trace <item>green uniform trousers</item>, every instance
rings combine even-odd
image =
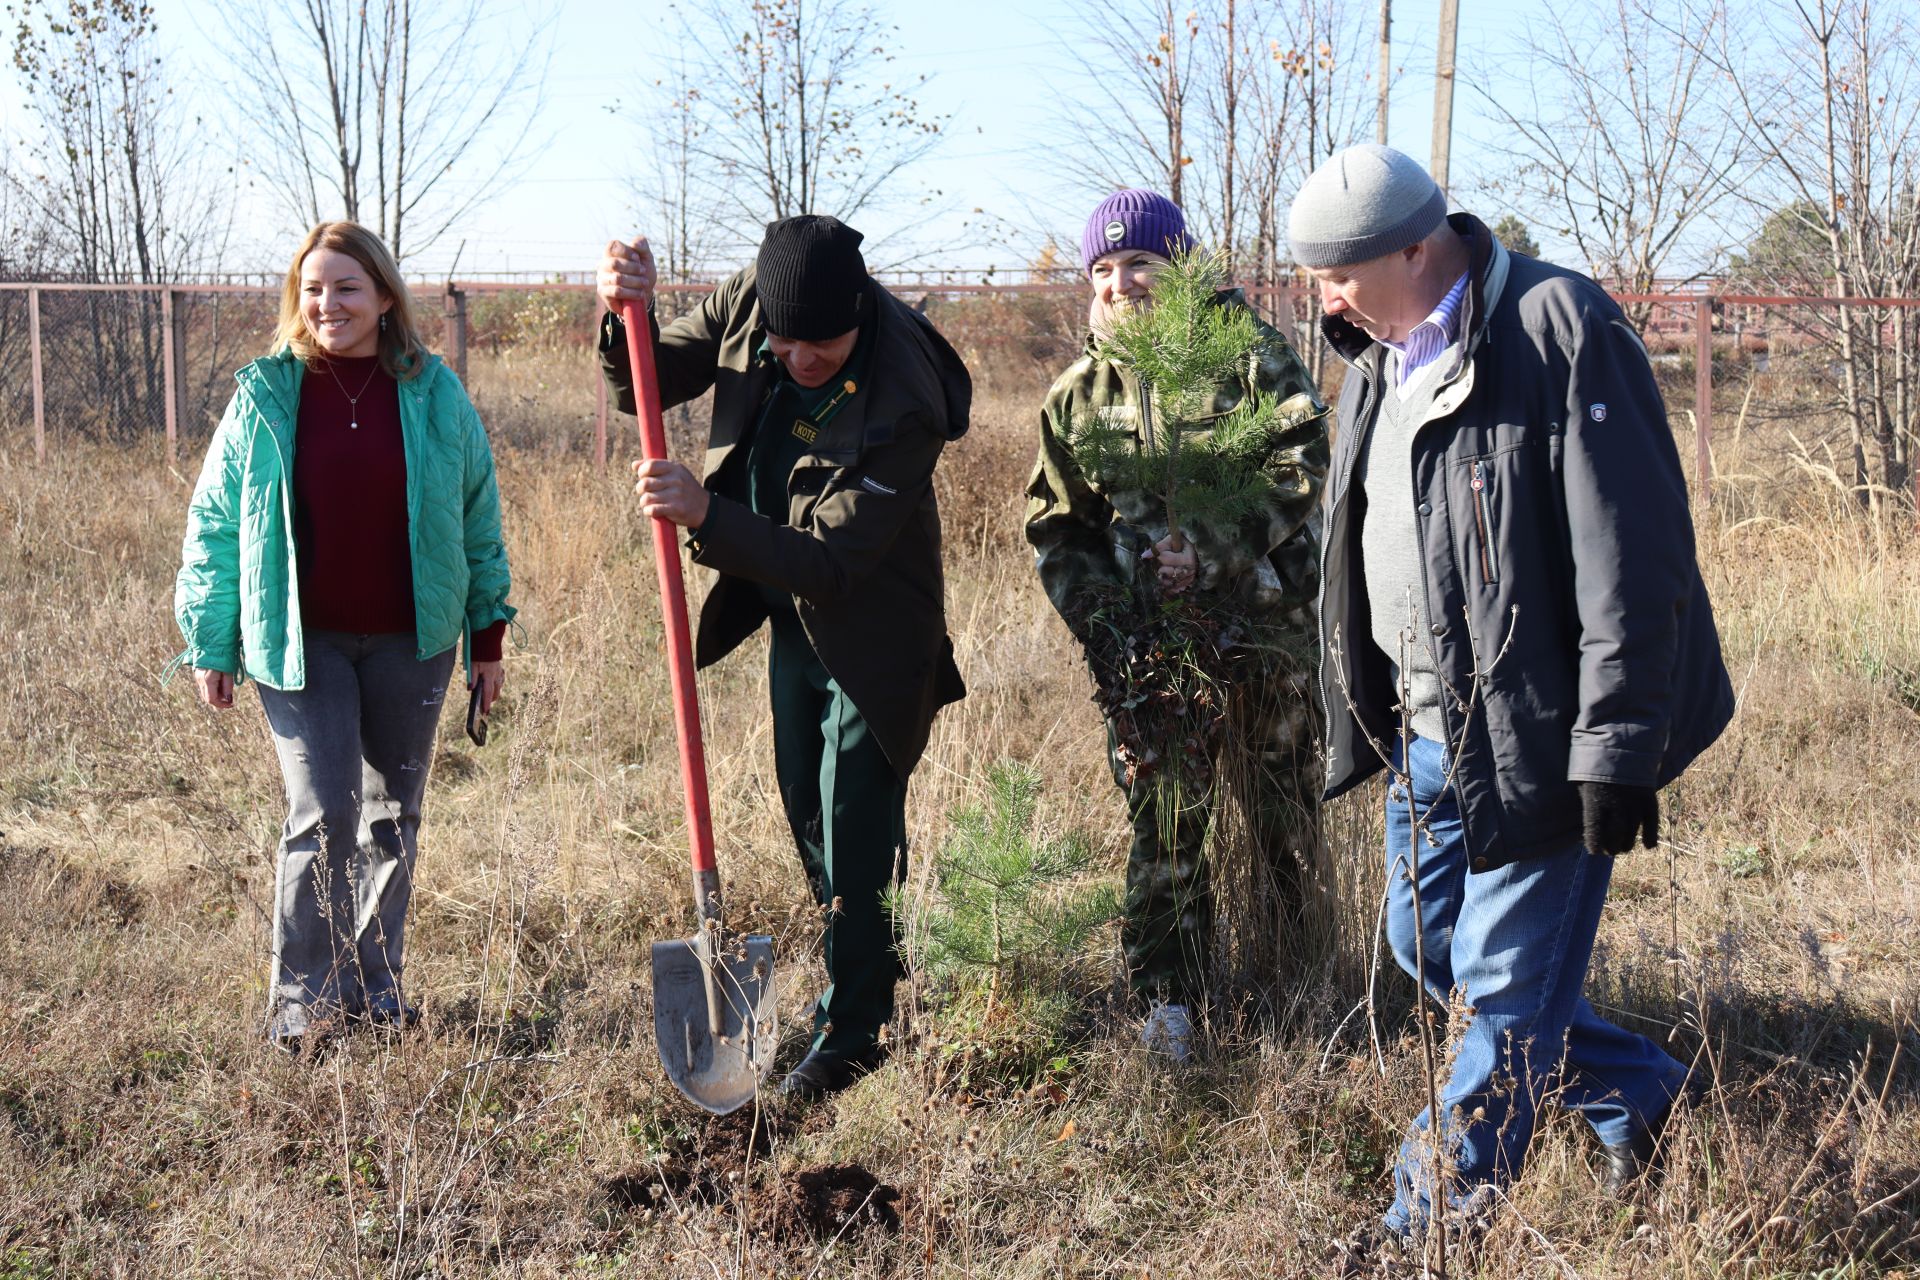
[[[817,903],[828,910],[823,953],[830,984],[815,1007],[813,1048],[850,1055],[873,1047],[893,1011],[894,985],[901,972],[893,921],[882,900],[887,887],[904,881],[906,853],[905,818],[906,788],[855,706],[821,664],[790,609],[774,622],[769,667],[777,779],[783,806]]]
[[[1115,780],[1126,795],[1132,835],[1127,864],[1122,946],[1134,995],[1193,1006],[1205,1003],[1215,909],[1205,844],[1217,788],[1212,780],[1196,787],[1169,773],[1154,772],[1129,784],[1109,725],[1109,759]],[[1296,927],[1303,901],[1303,881],[1318,839],[1317,795],[1321,776],[1315,750],[1316,718],[1305,682],[1298,676],[1255,680],[1236,688],[1227,726],[1228,752],[1244,752],[1252,838],[1266,865],[1276,927],[1286,932]]]

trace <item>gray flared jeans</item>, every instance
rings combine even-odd
[[[318,1015],[400,1011],[404,921],[410,897],[423,798],[440,714],[453,670],[455,648],[419,661],[413,633],[371,635],[318,631],[305,635],[306,687],[291,692],[258,686],[283,774],[288,804],[276,873],[270,1011],[294,1003]]]

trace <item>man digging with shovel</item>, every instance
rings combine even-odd
[[[646,239],[610,243],[600,266],[597,291],[606,308],[599,344],[605,376],[621,410],[636,412],[635,385],[621,309],[632,302],[647,308],[661,406],[671,407],[713,390],[713,410],[703,478],[677,462],[655,459],[634,465],[644,513],[686,529],[693,561],[720,575],[701,610],[694,659],[703,668],[726,656],[765,622],[772,626],[769,673],[778,786],[803,866],[827,920],[824,955],[830,983],[816,1005],[811,1050],[782,1083],[781,1092],[807,1100],[837,1093],[878,1064],[900,967],[882,893],[904,876],[906,782],[924,750],[935,711],[965,694],[946,631],[938,513],[930,478],[944,445],[966,432],[972,384],[962,361],[932,326],[869,278],[860,251],[861,234],[830,216],[804,215],[770,223],[755,262],[721,284],[695,311],[661,328],[651,315],[656,268]]]

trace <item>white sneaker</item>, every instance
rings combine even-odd
[[[1192,1061],[1193,1024],[1187,1007],[1181,1004],[1156,1003],[1149,1011],[1141,1031],[1141,1042],[1150,1050],[1164,1055],[1180,1066]]]

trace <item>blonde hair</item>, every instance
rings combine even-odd
[[[378,295],[391,301],[379,339],[380,368],[398,381],[413,378],[425,367],[426,347],[415,324],[410,294],[390,251],[379,237],[360,224],[349,221],[319,222],[303,237],[285,276],[273,349],[290,348],[295,356],[308,363],[323,353],[306,323],[301,308],[301,271],[305,258],[319,248],[343,253],[354,259],[368,274]]]

